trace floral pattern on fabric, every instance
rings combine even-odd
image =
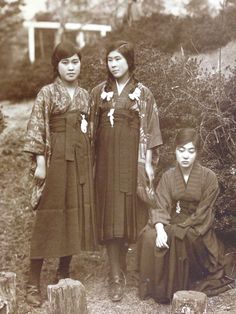
[[[28,124],[25,139],[24,151],[30,153],[32,157],[31,173],[33,176],[36,166],[36,155],[44,155],[46,160],[47,167],[49,167],[50,161],[51,150],[50,127],[49,125],[51,116],[74,110],[78,110],[87,115],[89,114],[89,95],[86,90],[78,86],[77,86],[72,100],[66,88],[60,78],[57,78],[53,83],[45,86],[39,91],[32,109],[31,115]],[[34,179],[32,182],[32,189],[31,206],[35,209],[44,188],[44,181],[37,185]]]

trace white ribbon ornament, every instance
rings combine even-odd
[[[178,215],[181,211],[180,202],[178,201],[176,205],[176,213],[178,213]]]
[[[138,101],[141,95],[141,91],[137,86],[134,91],[134,92],[129,94],[129,98],[132,100],[137,100]]]
[[[116,108],[111,108],[108,113],[107,116],[108,116],[110,121],[111,127],[114,127],[114,114],[113,116],[115,109]]]
[[[110,101],[112,98],[114,94],[114,92],[113,91],[109,92],[106,92],[104,89],[102,93],[101,92],[101,97],[103,100],[107,99],[105,100]]]
[[[81,124],[81,130],[83,133],[87,133],[87,129],[88,123],[85,118],[85,115],[83,114],[81,114],[82,119]]]

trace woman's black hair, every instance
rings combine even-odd
[[[175,150],[178,146],[179,147],[186,145],[188,143],[192,142],[196,150],[199,151],[200,147],[200,139],[198,133],[195,129],[191,128],[183,128],[178,131],[175,138],[174,144]]]
[[[108,44],[106,48],[106,63],[108,75],[107,83],[105,87],[105,91],[107,91],[107,92],[111,90],[111,85],[114,80],[113,76],[110,72],[108,68],[108,56],[110,52],[114,51],[118,51],[126,59],[129,69],[129,71],[130,75],[134,77],[135,64],[134,59],[134,47],[132,43],[125,41],[121,40],[117,40]],[[134,81],[138,82],[136,79]]]
[[[67,40],[66,40],[64,41],[63,41],[56,46],[53,52],[51,59],[51,63],[53,67],[53,77],[54,79],[59,75],[58,70],[58,64],[62,59],[69,58],[76,54],[77,54],[81,62],[82,57],[78,47],[74,44],[71,42]]]

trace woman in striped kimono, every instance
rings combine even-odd
[[[224,275],[223,249],[216,237],[213,227],[215,212],[215,202],[219,192],[219,187],[215,173],[209,169],[200,165],[196,160],[197,153],[199,148],[199,140],[196,131],[192,129],[181,129],[175,139],[176,166],[163,174],[156,191],[156,199],[150,212],[150,221],[142,231],[138,241],[139,263],[140,277],[139,292],[142,299],[151,296],[159,303],[169,303],[174,293],[179,290],[194,289],[203,291],[209,295],[213,295],[228,289],[230,281]]]

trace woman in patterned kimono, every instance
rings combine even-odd
[[[94,205],[93,198],[90,141],[88,135],[89,96],[87,91],[77,85],[81,64],[81,55],[77,48],[71,43],[66,41],[59,44],[55,49],[52,56],[52,62],[55,79],[53,83],[45,86],[38,93],[28,125],[24,150],[31,154],[34,167],[33,171],[34,175],[32,201],[32,205],[36,211],[36,219],[31,242],[31,258],[29,279],[27,287],[27,301],[34,306],[40,306],[41,302],[40,291],[40,274],[44,258],[60,257],[59,265],[56,276],[56,280],[69,277],[69,267],[73,253],[77,254],[80,249],[87,250],[93,249],[95,244],[95,236]]]
[[[157,107],[152,92],[134,77],[134,50],[132,44],[124,41],[112,42],[107,48],[106,59],[108,79],[94,88],[91,93],[91,118],[92,122],[95,156],[95,186],[96,214],[98,221],[98,236],[100,243],[106,245],[110,266],[110,297],[112,301],[118,301],[122,299],[124,292],[124,287],[126,262],[127,244],[136,241],[137,233],[137,212],[136,207],[137,197],[138,167],[140,171],[139,185],[152,185],[154,175],[153,160],[157,155],[157,147],[162,144]]]
[[[214,205],[219,192],[218,182],[215,173],[209,169],[202,166],[196,161],[199,143],[198,136],[194,129],[181,129],[175,138],[175,150],[177,162],[176,166],[164,173],[157,188],[156,200],[150,213],[150,221],[141,233],[138,242],[139,260],[140,280],[139,291],[141,299],[151,296],[159,303],[169,303],[175,291],[189,289],[202,291],[209,295],[214,295],[229,288],[230,281],[224,275],[223,249],[216,237],[213,226],[215,212]]]

